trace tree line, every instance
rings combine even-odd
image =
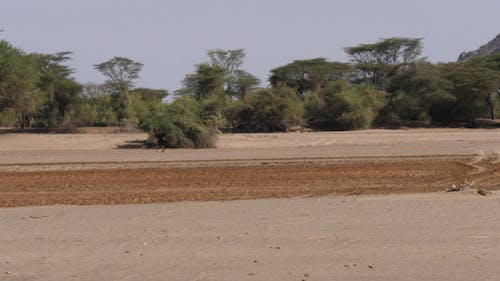
[[[267,132],[303,130],[348,130],[381,127],[475,126],[479,118],[495,119],[500,113],[500,53],[478,57],[459,63],[431,63],[422,56],[422,38],[388,38],[372,43],[345,48],[350,62],[336,62],[321,58],[298,60],[270,70],[268,87],[260,87],[261,81],[242,68],[245,57],[244,49],[207,51],[207,61],[196,65],[194,72],[185,76],[181,89],[174,92],[175,98],[170,104],[163,101],[170,93],[161,89],[138,88],[133,84],[139,77],[143,65],[128,58],[116,57],[93,66],[107,79],[103,84],[81,84],[72,77],[74,70],[65,64],[71,59],[71,51],[52,54],[28,54],[4,41],[0,41],[0,126],[33,127],[59,131],[73,131],[81,126],[109,126],[136,127],[149,132],[151,143],[166,147],[213,147],[217,132]]]

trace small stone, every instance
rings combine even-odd
[[[479,194],[483,196],[487,196],[492,194],[492,192],[488,190],[479,188],[477,191],[478,193]]]
[[[376,268],[372,265],[367,266],[371,269],[372,269]]]

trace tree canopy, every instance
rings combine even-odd
[[[35,127],[64,132],[73,131],[81,126],[120,126],[124,128],[140,128],[148,132],[152,143],[158,146],[204,148],[215,146],[215,133],[230,132],[265,132],[299,130],[310,128],[318,130],[346,130],[379,127],[424,126],[478,126],[477,120],[498,118],[500,111],[500,53],[476,57],[462,63],[432,63],[421,57],[422,38],[394,37],[345,49],[351,62],[336,62],[321,58],[295,60],[270,70],[269,85],[259,88],[260,80],[243,68],[245,53],[243,49],[228,50],[216,49],[207,52],[207,60],[196,64],[193,72],[186,75],[176,96],[172,98],[167,90],[135,86],[143,64],[124,57],[117,57],[93,66],[104,75],[104,82],[82,84],[73,78],[74,70],[70,67],[72,52],[60,52],[52,54],[27,53],[5,41],[0,41],[0,126]]]
[[[418,60],[420,58],[422,50],[422,38],[411,38],[393,37],[395,38],[382,39],[376,43],[366,44],[362,44],[357,46],[344,48],[347,54],[348,54],[355,69],[355,78],[379,90],[384,90],[389,78],[397,72],[400,68]]]
[[[140,77],[139,74],[142,69],[143,64],[124,57],[115,57],[107,61],[93,66],[99,71],[108,79],[106,82],[111,88],[114,92],[121,93],[124,89],[128,89],[134,87],[134,81]]]
[[[330,62],[323,58],[314,58],[316,59],[300,60],[296,60],[291,63],[271,70],[269,81],[273,87],[279,84],[284,84],[296,90],[300,96],[307,92],[312,91],[317,91],[326,85],[328,82],[346,78],[351,70],[351,68],[347,63],[334,62]]]

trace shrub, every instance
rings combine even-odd
[[[215,147],[216,135],[216,130],[204,124],[200,117],[199,102],[193,99],[183,97],[178,99],[171,104],[166,106],[164,110],[159,115],[151,116],[143,123],[143,129],[149,132],[150,140],[154,145],[167,148],[211,148]]]
[[[293,89],[285,86],[279,86],[274,88],[262,90],[246,95],[244,99],[238,102],[235,106],[234,112],[237,125],[240,130],[256,132],[266,132],[285,131],[294,126],[300,126],[304,125],[304,108],[302,103]]]
[[[306,96],[306,101],[305,103],[307,120],[310,125],[315,128],[334,130],[342,130],[363,129],[370,128],[374,122],[384,104],[384,94],[366,85],[359,85],[351,86],[348,82],[340,80],[329,84],[324,90],[318,93],[312,93]]]
[[[378,125],[395,128],[402,126],[420,127],[430,126],[431,120],[427,109],[422,106],[422,99],[413,95],[409,95],[403,92],[399,92],[388,97],[386,106],[381,110],[379,116],[376,121]]]
[[[379,111],[384,106],[384,97],[382,93],[366,85],[362,85],[353,87],[334,96],[332,100],[332,110],[341,129],[366,129],[371,127],[373,122],[377,116]]]

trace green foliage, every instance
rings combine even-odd
[[[469,60],[466,64],[467,66],[487,68],[500,74],[500,51],[489,55],[476,57]],[[491,92],[488,100],[486,101],[489,111],[490,118],[493,119],[500,115],[500,83],[496,90]]]
[[[140,91],[130,93],[130,108],[130,118],[129,122],[140,127],[144,125],[142,124],[147,120],[162,112],[166,105],[162,101],[162,97],[167,92],[163,90],[157,90],[143,89]],[[148,94],[145,96],[146,92]]]
[[[307,120],[311,127],[332,130],[342,130],[363,129],[370,128],[377,117],[380,110],[384,105],[384,95],[380,92],[366,85],[357,85],[351,86],[343,81],[340,81],[329,84],[321,93],[312,93],[306,97],[306,114]]]
[[[378,117],[377,124],[383,126],[396,128],[403,126],[411,126],[422,127],[429,126],[431,122],[431,118],[428,111],[423,108],[421,103],[421,99],[413,94],[407,94],[404,92],[398,92],[387,97],[387,104],[381,111]]]
[[[355,80],[363,82],[378,90],[384,90],[389,78],[397,72],[398,70],[407,65],[418,60],[422,51],[422,38],[404,38],[397,37],[393,38],[383,39],[375,43],[369,44],[363,44],[353,47],[344,48],[355,67]]]
[[[221,132],[230,131],[232,127],[232,123],[228,117],[228,112],[232,105],[233,101],[231,97],[227,95],[219,96],[214,95],[199,101],[200,109],[200,116],[204,123],[216,129]]]
[[[19,49],[12,46],[7,42],[2,40],[0,43],[0,111],[4,117],[2,119],[11,121],[15,118],[15,124],[21,128],[33,126],[35,116],[42,101],[43,97],[35,86],[39,78],[39,72],[29,56]]]
[[[110,90],[113,101],[114,110],[120,122],[126,122],[131,118],[130,111],[129,91],[134,86],[134,80],[138,79],[140,71],[142,70],[143,64],[124,57],[115,57],[107,61],[93,66],[107,78],[106,85]]]
[[[371,127],[373,122],[377,116],[379,111],[384,105],[384,98],[382,93],[366,85],[362,85],[358,86],[355,86],[331,97],[331,109],[341,129],[366,129]]]
[[[466,65],[470,66],[483,67],[488,68],[495,71],[500,71],[500,52],[498,52],[488,55],[487,55],[475,57],[471,59],[466,62]]]
[[[215,49],[217,50],[209,50],[207,54],[211,61],[211,65],[216,65],[224,69],[224,91],[231,96],[235,96],[239,95],[237,85],[242,83],[244,84],[249,82],[253,83],[252,79],[248,79],[249,74],[239,69],[243,63],[244,58],[245,54],[243,49],[229,50]],[[240,81],[239,79],[245,79]],[[252,78],[256,79],[255,77]]]
[[[477,118],[495,118],[500,112],[500,53],[473,58],[463,63],[433,64],[421,59],[422,38],[389,38],[370,44],[365,44],[345,49],[352,63],[330,62],[323,58],[300,60],[272,69],[269,80],[272,87],[258,90],[259,79],[241,69],[245,55],[244,50],[208,50],[209,63],[197,64],[195,72],[185,77],[179,98],[169,105],[162,102],[170,94],[165,90],[133,87],[143,65],[127,58],[116,57],[95,66],[107,79],[105,83],[81,85],[72,77],[74,71],[66,65],[71,56],[70,52],[50,54],[28,54],[4,41],[0,41],[0,126],[41,127],[64,132],[74,132],[81,126],[107,126],[116,125],[137,126],[149,132],[151,140],[160,146],[201,148],[215,146],[215,133],[235,131],[258,132],[286,131],[295,126],[307,125],[317,129],[336,130],[365,129],[376,125],[385,127],[447,125],[466,124],[473,127]]]
[[[126,89],[132,88],[134,84],[134,80],[138,80],[140,71],[142,70],[143,64],[124,57],[115,57],[107,61],[93,66],[99,71],[108,79],[106,82],[110,87],[113,94],[119,94]]]
[[[130,94],[138,97],[143,101],[162,102],[169,94],[167,90],[159,89],[139,88],[137,88],[130,91]]]
[[[305,95],[305,101],[304,105],[305,109],[305,117],[309,126],[318,129],[339,129],[337,124],[336,117],[332,115],[331,106],[332,108],[332,100],[333,96],[342,92],[352,87],[352,85],[346,80],[338,80],[328,83],[327,85],[323,90],[309,93]]]
[[[441,75],[450,81],[452,86],[450,92],[455,98],[455,103],[452,113],[456,121],[465,121],[471,126],[475,126],[475,119],[479,117],[487,117],[489,112],[491,119],[495,118],[496,105],[495,103],[500,85],[500,73],[484,67],[470,66],[460,63],[452,63],[441,66]]]
[[[153,143],[159,146],[169,148],[210,148],[215,147],[216,131],[212,128],[205,125],[200,117],[201,111],[199,102],[193,99],[186,97],[181,97],[170,104],[165,106],[164,110],[158,114],[151,116],[144,122],[143,127],[148,132]]]
[[[450,94],[451,82],[441,76],[439,67],[428,62],[419,61],[410,64],[405,68],[400,70],[391,78],[387,89],[390,94],[387,99],[387,104],[380,116],[378,123],[383,126],[398,127],[402,125],[429,126],[431,122],[444,123],[449,122],[448,110],[446,108],[455,101],[455,97]]]
[[[315,58],[317,59],[301,60],[297,60],[289,64],[271,70],[271,75],[269,79],[272,86],[276,86],[280,84],[284,84],[292,88],[296,89],[299,95],[312,91],[318,91],[329,82],[345,78],[351,70],[351,68],[348,64],[336,62],[329,62],[322,58]]]
[[[236,98],[241,98],[256,88],[260,83],[259,79],[240,68],[243,63],[245,54],[243,49],[227,50],[216,49],[206,52],[211,62],[207,63],[198,64],[194,73],[187,75],[183,81],[183,88],[177,91],[179,95],[186,95],[194,98],[200,100],[216,95],[217,96],[227,95]]]
[[[182,83],[184,88],[178,91],[182,95],[186,95],[195,99],[200,100],[206,98],[210,96],[215,95],[221,96],[224,92],[224,81],[226,73],[224,68],[216,64],[210,64],[205,63],[197,65],[195,73],[186,76]]]
[[[95,117],[92,123],[85,125],[90,126],[115,126],[119,124],[118,117],[113,109],[111,96],[103,96],[93,99],[85,98],[85,102],[89,104],[95,114]]]
[[[73,70],[62,63],[69,61],[71,52],[62,52],[60,53],[46,55],[42,54],[32,54],[30,56],[40,71],[40,77],[37,85],[39,90],[42,92],[45,99],[37,116],[37,125],[40,127],[51,128],[55,128],[65,119],[65,115],[68,108],[81,102],[81,98],[80,94],[82,90],[82,86],[71,77]]]
[[[254,93],[249,94],[243,99],[235,104],[235,115],[236,125],[240,130],[256,132],[263,132],[286,131],[293,126],[304,125],[304,109],[302,103],[295,93],[295,90],[284,85],[280,85],[273,88],[261,90]]]
[[[14,127],[16,124],[17,120],[16,120],[14,112],[13,113],[12,109],[4,109],[4,111],[0,112],[0,127]]]
[[[240,99],[245,97],[249,93],[255,90],[260,83],[260,81],[258,78],[247,72],[242,70],[238,70],[234,72],[234,77],[231,81],[230,87],[230,91],[229,95]]]

